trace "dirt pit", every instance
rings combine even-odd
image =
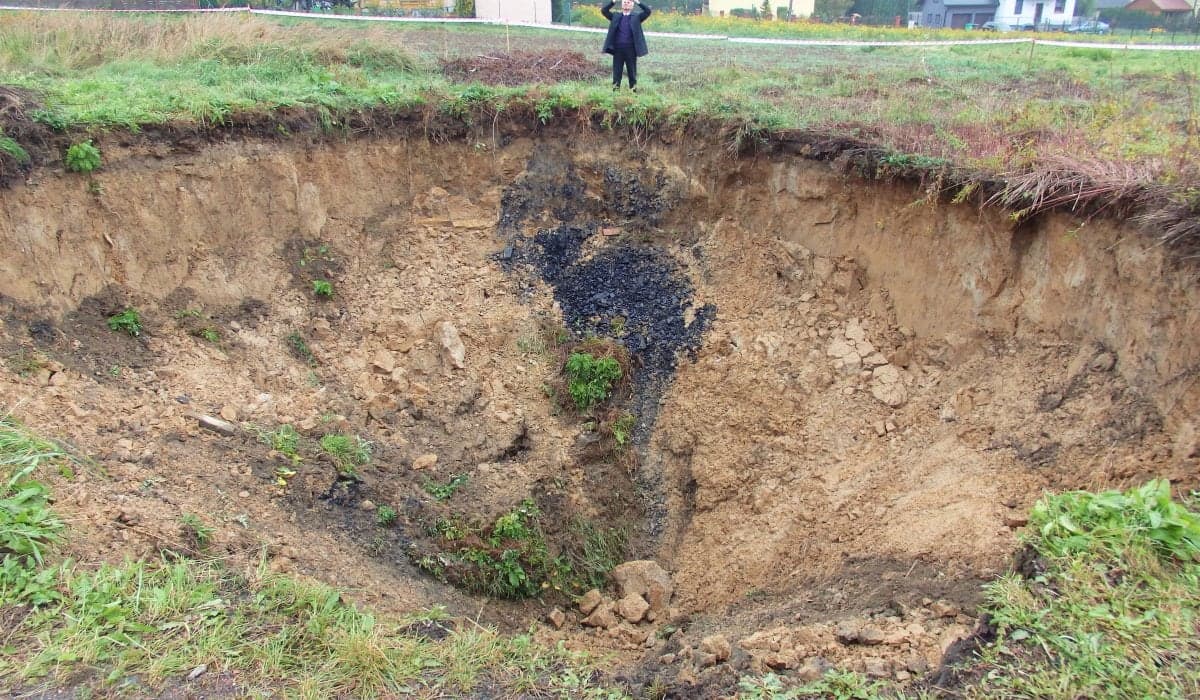
[[[574,133],[442,144],[401,136],[311,145],[249,140],[175,150],[170,143],[104,143],[106,166],[93,180],[46,170],[1,193],[0,399],[6,412],[87,457],[75,474],[52,477],[59,509],[72,524],[71,553],[88,561],[194,549],[180,518],[191,513],[216,529],[206,554],[319,578],[387,611],[434,606],[516,630],[539,620],[539,638],[613,655],[613,668],[632,686],[664,681],[679,698],[730,693],[739,674],[769,670],[811,676],[831,664],[906,683],[927,682],[948,648],[973,628],[981,584],[1007,569],[1029,506],[1047,489],[1117,487],[1164,475],[1183,488],[1197,485],[1196,286],[1152,242],[1114,222],[1048,217],[1016,227],[999,213],[931,200],[910,185],[863,182],[829,164],[770,154],[732,160],[724,148],[694,141]],[[621,348],[627,382],[613,401],[582,417],[557,392],[564,352],[585,340]],[[515,526],[538,530],[545,539],[522,550],[517,579],[500,543]],[[594,582],[589,565],[647,560],[621,568],[620,582],[575,602]],[[140,333],[111,330],[110,318],[137,308]],[[328,435],[345,438],[341,453],[321,446]]]

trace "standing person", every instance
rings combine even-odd
[[[612,9],[617,0],[611,0],[601,9],[602,15],[611,22],[602,51],[613,55],[613,91],[619,90],[623,69],[627,72],[630,89],[636,92],[637,74],[637,58],[647,55],[648,51],[644,34],[641,25],[651,14],[651,8],[637,0],[621,0],[622,10],[620,14],[614,15]],[[632,11],[635,4],[642,9],[635,15]]]

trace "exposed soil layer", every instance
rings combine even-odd
[[[972,631],[979,585],[1007,567],[1025,512],[1044,489],[1120,486],[1160,475],[1196,487],[1200,300],[1191,275],[1172,265],[1164,249],[1112,222],[1094,220],[1077,236],[1079,222],[1060,214],[1017,225],[998,213],[932,201],[910,185],[869,184],[830,164],[786,156],[731,158],[727,149],[702,142],[624,142],[585,131],[568,140],[535,140],[516,134],[435,144],[418,138],[374,138],[315,146],[255,139],[176,150],[176,144],[106,144],[99,197],[77,176],[40,170],[0,195],[0,354],[0,406],[34,428],[92,458],[73,480],[52,476],[60,510],[75,524],[71,549],[88,560],[146,554],[181,544],[180,515],[193,512],[217,527],[212,551],[251,567],[264,548],[272,566],[350,588],[355,597],[394,611],[432,605],[521,629],[556,605],[567,610],[561,629],[545,624],[538,636],[582,648],[618,652],[614,662],[631,687],[663,681],[673,697],[720,696],[747,670],[804,673],[831,663],[910,683],[929,679],[945,650]],[[629,529],[628,558],[655,559],[671,576],[675,594],[654,621],[600,623],[555,595],[521,604],[481,600],[417,570],[412,552],[437,557],[437,525],[454,519],[490,523],[526,499],[537,501],[552,550],[572,547],[572,521]],[[548,326],[622,342],[635,360],[631,410],[639,423],[632,458],[595,452],[596,429],[546,397],[560,361],[545,337]],[[333,433],[369,442],[370,460],[347,471],[318,444]],[[136,338],[109,330],[106,319],[125,308],[139,309],[145,331]],[[293,457],[263,435],[293,425],[300,439]],[[230,436],[199,428],[196,413],[238,424]],[[395,508],[395,522],[379,524],[379,505]],[[733,643],[725,658],[714,634]]]

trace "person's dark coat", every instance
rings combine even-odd
[[[631,28],[636,56],[641,57],[648,54],[647,44],[641,25],[651,14],[651,8],[641,3],[641,12],[630,12]],[[601,9],[603,15],[610,23],[603,49],[605,53],[613,54],[620,20],[622,13],[613,13],[612,9],[616,3],[615,0],[611,0],[608,4]]]

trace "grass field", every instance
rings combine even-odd
[[[679,124],[702,118],[761,130],[808,129],[864,140],[900,154],[1001,175],[1027,172],[1049,163],[1141,183],[1191,183],[1199,180],[1194,163],[1200,159],[1200,65],[1191,54],[1037,46],[1027,44],[935,47],[795,47],[651,37],[651,54],[641,62],[643,94],[632,100],[608,91],[607,63],[596,34],[472,25],[347,26],[345,22],[264,19],[242,16],[170,18],[0,13],[0,83],[26,88],[41,96],[46,104],[34,117],[63,128],[127,127],[186,120],[220,126],[235,113],[299,107],[313,109],[334,124],[340,115],[381,105],[402,107],[454,103],[468,90],[473,103],[531,102],[612,113],[614,123]],[[465,56],[548,49],[572,49],[596,60],[595,80],[503,90],[480,89],[450,82],[439,72],[440,61]]]

